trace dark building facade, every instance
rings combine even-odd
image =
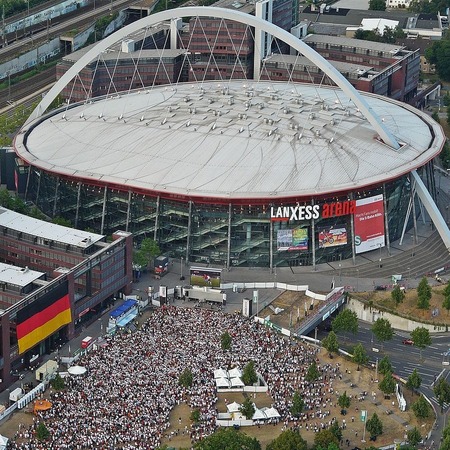
[[[58,345],[80,332],[82,325],[95,319],[115,297],[130,293],[132,277],[132,234],[119,231],[112,234],[113,242],[107,242],[103,236],[44,222],[5,209],[0,207],[0,259],[3,269],[0,278],[0,352],[0,386],[7,387],[12,380],[12,374],[29,366],[38,364],[42,355],[58,348]]]

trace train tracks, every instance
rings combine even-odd
[[[24,99],[28,98],[34,94],[41,91],[42,89],[56,81],[56,67],[54,67],[47,69],[28,79],[12,85],[0,92],[0,111],[9,106],[13,106]]]

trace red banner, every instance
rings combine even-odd
[[[356,200],[356,209],[354,215],[354,235],[356,254],[361,253],[377,249],[385,246],[384,210],[383,195],[379,195],[362,199]]]

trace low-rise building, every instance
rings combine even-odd
[[[420,54],[419,50],[414,51],[408,50],[403,46],[375,42],[341,37],[334,37],[314,34],[306,37],[304,41],[334,65],[335,62],[342,64],[337,68],[356,88],[363,91],[385,95],[400,101],[408,101],[417,93],[420,65]],[[352,64],[352,66],[343,66],[342,63]]]
[[[0,207],[0,389],[8,386],[13,380],[13,374],[32,365],[37,365],[42,355],[58,348],[61,343],[75,336],[84,324],[94,320],[114,297],[130,293],[132,277],[132,233],[118,231],[112,235],[112,242],[106,242],[106,236],[70,228],[35,219]]]

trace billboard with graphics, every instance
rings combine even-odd
[[[277,251],[289,251],[308,250],[308,229],[299,227],[300,228],[277,230]]]
[[[216,288],[220,288],[221,278],[221,269],[216,268],[190,267],[190,284],[194,286],[208,286]]]
[[[332,226],[324,228],[320,228],[318,232],[318,243],[319,248],[325,248],[343,245],[347,244],[347,231],[345,227],[340,225],[338,226]]]
[[[384,210],[383,194],[356,200],[356,206],[354,216],[355,249],[357,254],[377,249],[385,246]]]

